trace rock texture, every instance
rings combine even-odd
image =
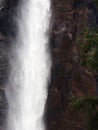
[[[80,61],[79,56],[77,44],[77,38],[81,33],[81,27],[82,29],[85,24],[89,24],[87,23],[88,15],[93,10],[89,10],[88,6],[90,1],[82,0],[59,0],[61,1],[56,0],[52,0],[52,4],[53,14],[52,18],[53,26],[51,36],[50,45],[51,43],[52,57],[53,63],[52,72],[51,83],[49,87],[49,92],[47,101],[46,116],[47,130],[84,130],[86,129],[83,120],[78,113],[74,110],[70,104],[70,97],[74,96],[76,97],[93,96],[91,97],[96,96],[96,83],[93,73],[86,68],[84,68],[80,65]]]
[[[6,42],[4,37],[0,35],[0,130],[1,130],[1,127],[3,127],[5,120],[7,109],[7,104],[4,91],[5,87],[5,84],[7,80],[8,76],[8,60],[7,45],[7,40]]]
[[[11,13],[12,9],[10,8],[14,8],[14,7],[13,3],[12,5],[8,4],[7,2],[9,1],[6,1],[3,5],[2,9],[0,11],[0,130],[3,130],[4,125],[6,117],[7,111],[7,103],[5,95],[5,87],[6,87],[5,85],[7,81],[8,77],[9,67],[9,58],[8,60],[9,52],[10,44],[11,40],[15,34],[16,33],[13,33],[15,29],[13,29],[14,25],[13,23],[12,25],[12,11]],[[9,2],[9,3],[11,2],[11,1]]]

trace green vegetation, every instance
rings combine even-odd
[[[98,73],[98,31],[95,29],[89,30],[91,29],[85,29],[85,31],[83,33],[83,40],[81,45],[80,43],[80,52],[81,64],[86,67],[91,68],[89,69],[96,70]]]
[[[93,0],[95,4],[96,7],[98,7],[98,0]]]
[[[83,98],[77,99],[78,98],[73,98],[71,103],[76,110],[80,112],[79,113],[83,116],[84,121],[86,125],[87,130],[98,130],[98,97],[93,98],[89,97],[85,97],[87,98]]]
[[[92,28],[91,26],[91,28],[84,25],[85,27],[85,29],[82,29],[82,33],[80,37],[79,39],[78,37],[78,42],[79,44],[78,43],[79,50],[80,60],[81,66],[82,64],[85,68],[86,67],[91,70],[98,72],[98,24],[97,26],[95,22],[95,26]],[[98,0],[93,0],[96,7],[97,9],[98,7]]]
[[[78,53],[80,54],[78,54],[80,58],[80,61],[81,65],[87,68],[91,71],[98,72],[98,24],[97,26],[95,21],[94,23],[94,27],[91,26],[91,27],[87,25],[83,25],[80,31],[81,31],[80,35],[76,34],[78,35],[77,41]],[[72,98],[71,103],[74,108],[80,113],[81,119],[83,119],[85,125],[87,130],[98,130],[98,97],[85,97],[81,98],[78,98],[80,99],[74,98]],[[98,7],[98,0],[93,0],[96,7],[97,9]]]

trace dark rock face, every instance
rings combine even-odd
[[[80,64],[79,59],[78,50],[76,42],[76,39],[79,34],[81,29],[87,20],[88,14],[88,10],[87,1],[83,0],[59,0],[61,1],[56,0],[52,0],[53,16],[53,26],[50,41],[52,53],[52,58],[53,62],[52,71],[51,83],[49,87],[49,91],[46,108],[46,118],[47,130],[85,130],[85,126],[81,118],[77,112],[73,109],[69,102],[71,94],[72,95],[77,97],[92,96],[96,96],[96,87],[95,80],[93,76],[93,73],[88,71],[87,68],[83,68]]]
[[[12,12],[11,12],[12,10],[10,9],[14,7],[10,5],[9,6],[7,2],[8,2],[7,0],[4,4],[4,8],[3,6],[2,10],[0,10],[0,130],[2,130],[5,122],[7,111],[7,103],[4,90],[5,90],[5,85],[8,78],[9,65],[8,56],[9,54],[8,53],[10,46],[9,47],[10,43],[9,45],[10,41],[9,43],[10,40],[9,39],[15,35],[13,33],[14,31],[12,23]]]
[[[7,45],[7,41],[5,41],[5,38],[4,40],[2,35],[0,38],[0,128],[1,130],[3,126],[5,121],[7,109],[7,104],[4,90],[5,88],[5,84],[7,80],[8,76],[8,60]]]
[[[5,83],[7,79],[7,76],[8,72],[7,74],[8,70],[8,56],[6,51],[6,47],[4,42],[0,42],[0,84],[1,84]]]
[[[88,12],[89,10],[88,15],[88,23],[90,27],[95,27],[96,24],[98,24],[98,8],[96,8],[94,2],[92,0],[88,0],[87,4]]]
[[[16,32],[14,31],[16,31],[16,27],[14,15],[12,14],[15,14],[16,10],[19,0],[6,0],[4,4],[4,6],[1,11],[0,14],[0,31],[3,35],[12,37],[15,36]]]

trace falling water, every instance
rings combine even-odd
[[[17,12],[17,22],[18,30],[17,37],[13,43],[10,56],[10,62],[11,70],[8,83],[6,89],[6,95],[8,102],[8,113],[7,117],[6,130],[45,130],[45,127],[43,119],[45,104],[45,102],[47,98],[47,88],[49,80],[50,74],[50,70],[51,64],[49,52],[48,43],[49,21],[51,13],[50,12],[50,0],[22,0],[19,5]]]

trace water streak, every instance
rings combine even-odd
[[[50,12],[50,0],[22,0],[17,11],[18,16],[17,19],[18,32],[17,37],[13,43],[12,51],[10,57],[11,70],[8,84],[6,88],[6,95],[8,102],[8,112],[6,129],[9,130],[44,130],[45,128],[43,119],[45,104],[47,97],[47,88],[50,75],[51,62],[50,57],[48,45],[48,41],[49,35],[48,37],[49,27],[49,21],[51,13]]]

